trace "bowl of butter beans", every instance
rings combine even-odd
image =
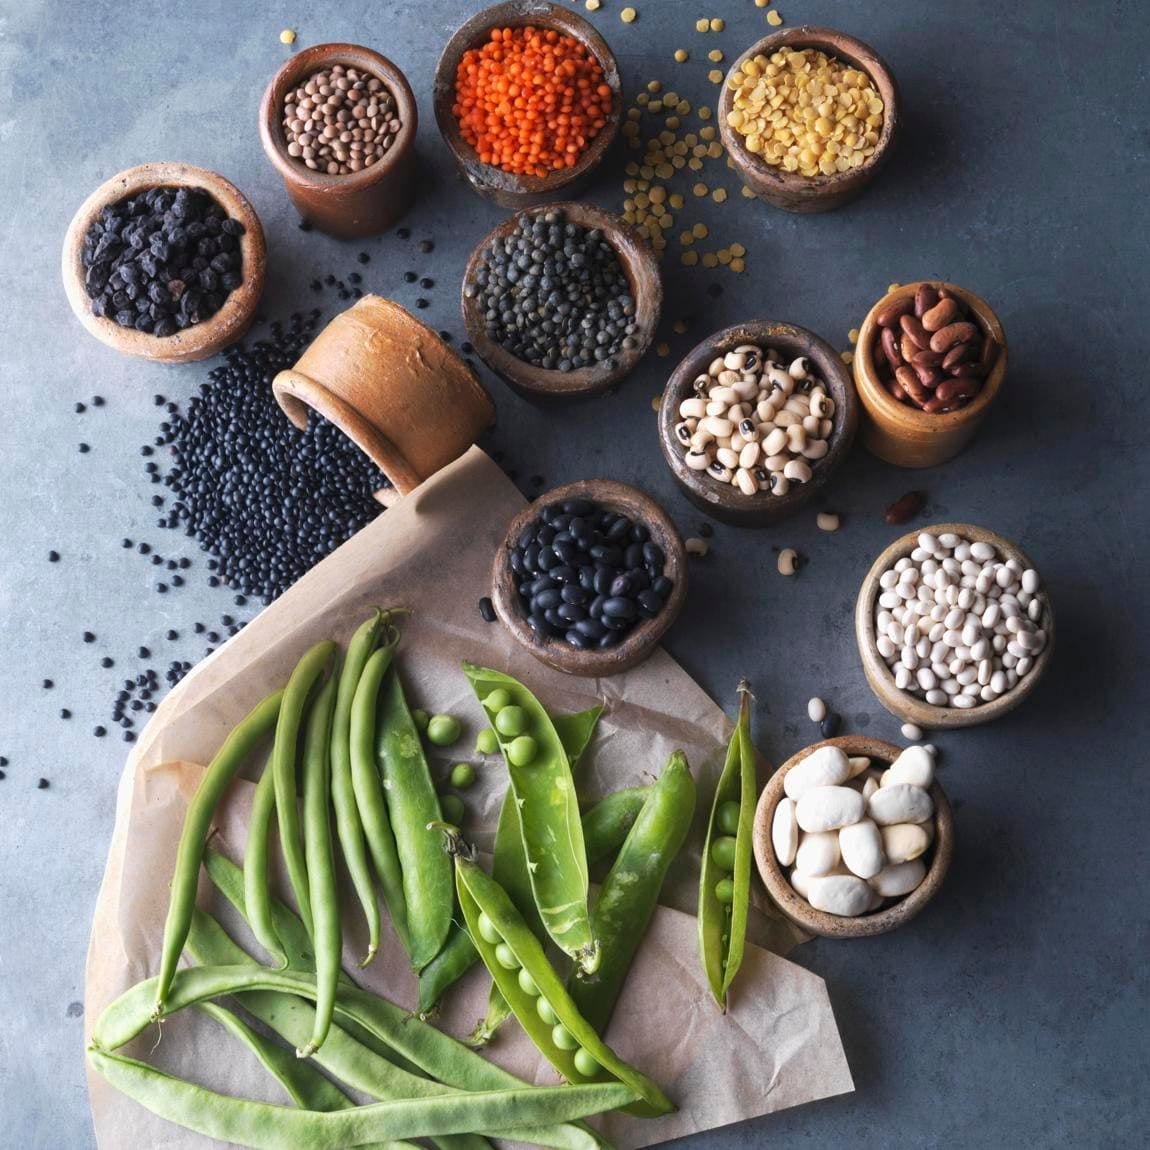
[[[903,748],[864,736],[841,736],[809,746],[784,763],[764,788],[756,810],[753,843],[758,869],[770,896],[786,917],[808,933],[833,938],[867,937],[891,931],[918,915],[937,892],[950,866],[954,847],[953,813],[945,794],[935,779],[934,751],[919,744]]]
[[[858,424],[858,402],[849,373],[835,350],[815,334],[790,324],[755,321],[728,328],[703,341],[684,358],[668,381],[660,405],[660,440],[664,458],[682,490],[692,502],[719,520],[741,526],[765,526],[795,513],[826,487],[849,450]]]

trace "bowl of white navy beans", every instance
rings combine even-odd
[[[966,727],[986,723],[1014,709],[1036,688],[1052,657],[1055,634],[1052,606],[1037,569],[1017,546],[994,532],[967,524],[945,523],[905,535],[889,546],[875,561],[864,580],[856,603],[856,636],[867,679],[882,704],[897,717],[923,727],[940,729]]]
[[[848,452],[858,424],[858,402],[853,383],[838,353],[817,335],[794,325],[757,321],[726,328],[699,344],[685,357],[667,383],[660,408],[660,441],[664,457],[686,497],[713,517],[738,526],[765,526],[795,513],[825,487]]]

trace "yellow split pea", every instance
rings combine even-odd
[[[767,23],[776,27],[782,25],[783,19],[777,10],[773,10],[767,14]]]

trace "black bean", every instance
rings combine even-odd
[[[841,718],[836,712],[828,712],[826,716],[822,721],[820,725],[820,732],[824,738],[832,738],[837,734],[841,726]]]
[[[488,597],[482,597],[479,601],[479,609],[481,616],[485,622],[492,623],[496,622],[496,614],[492,600]]]
[[[634,601],[628,598],[620,596],[607,598],[602,607],[603,616],[620,619],[632,619],[636,613],[636,606]]]
[[[651,589],[647,589],[640,592],[637,598],[642,613],[650,617],[654,617],[663,608],[663,598]]]

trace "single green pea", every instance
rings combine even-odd
[[[505,942],[500,942],[495,949],[495,957],[499,964],[508,970],[516,970],[520,968],[521,964],[511,949]]]
[[[718,901],[724,905],[729,905],[733,903],[734,895],[734,883],[732,877],[725,877],[718,882],[715,887],[715,895]]]
[[[546,998],[541,997],[537,1000],[536,1009],[539,1016],[547,1025],[556,1025],[558,1022],[558,1018],[553,1008]]]
[[[451,767],[450,780],[451,785],[459,789],[466,789],[472,786],[476,780],[476,772],[472,763],[460,762]]]
[[[441,812],[445,821],[457,826],[461,825],[465,816],[466,810],[464,803],[458,796],[450,794],[440,796],[439,800]]]
[[[600,1063],[585,1049],[581,1047],[574,1053],[574,1066],[578,1073],[584,1077],[589,1078],[595,1077],[600,1072]]]
[[[429,713],[425,710],[421,708],[412,709],[411,715],[415,725],[421,733],[427,731],[430,719]]]
[[[492,728],[488,727],[481,730],[477,736],[475,748],[476,753],[483,755],[490,755],[495,754],[498,750],[499,745],[496,733]]]
[[[494,944],[501,942],[501,936],[492,920],[485,912],[481,912],[478,918],[478,929],[482,938],[489,943]]]
[[[734,870],[735,864],[737,839],[732,836],[722,836],[714,840],[711,847],[711,858],[714,865],[722,871],[729,873]]]
[[[716,824],[719,831],[725,835],[737,835],[739,826],[741,808],[739,803],[735,801],[726,801],[719,805],[716,817]]]
[[[507,748],[506,753],[509,762],[515,767],[524,767],[530,764],[536,756],[537,750],[537,744],[535,739],[528,735],[521,735],[513,740]]]
[[[504,688],[497,688],[492,691],[484,698],[483,703],[488,712],[494,715],[496,714],[511,703],[511,696],[509,691]]]
[[[510,705],[501,709],[495,717],[494,724],[497,731],[506,738],[512,738],[523,735],[527,731],[528,725],[528,716],[522,707]]]
[[[523,992],[532,997],[538,997],[541,992],[534,979],[525,968],[520,968],[518,975],[518,979],[519,985]]]
[[[573,1051],[579,1048],[579,1044],[575,1038],[567,1028],[561,1024],[556,1024],[552,1031],[552,1040],[555,1046],[562,1050],[569,1051]]]
[[[451,715],[432,715],[428,722],[426,732],[428,740],[435,746],[448,746],[458,741],[461,734],[461,726],[458,720]]]

